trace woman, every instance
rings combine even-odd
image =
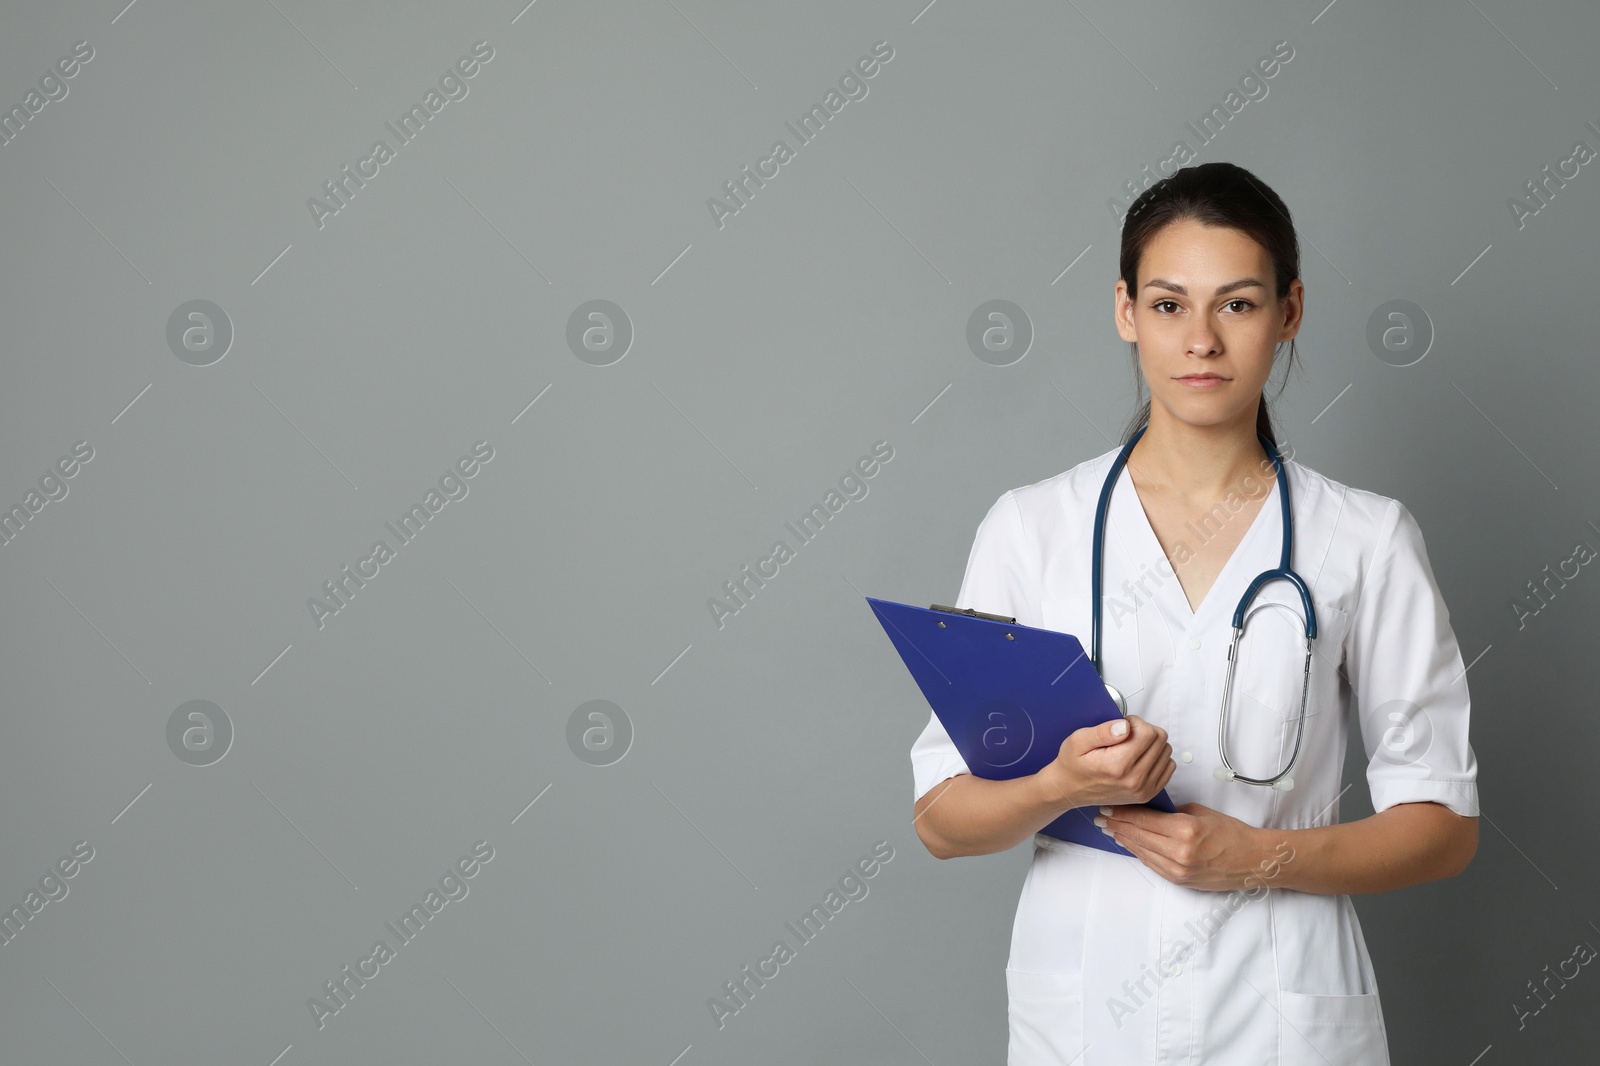
[[[1004,493],[979,525],[956,604],[1089,639],[1095,505],[1113,472],[1102,560],[1101,678],[1126,698],[1127,718],[1072,734],[1040,773],[1005,781],[974,777],[935,715],[912,747],[918,837],[937,858],[998,852],[1033,837],[1034,856],[1018,903],[1007,970],[1010,1066],[1170,1063],[1372,1064],[1389,1062],[1377,983],[1349,894],[1384,891],[1459,874],[1477,850],[1476,761],[1468,740],[1469,698],[1462,659],[1415,520],[1399,501],[1343,485],[1283,456],[1292,510],[1291,566],[1303,579],[1316,616],[1308,671],[1301,591],[1286,579],[1259,586],[1237,655],[1223,757],[1217,744],[1235,609],[1258,574],[1279,568],[1283,542],[1282,492],[1266,442],[1280,452],[1263,394],[1280,344],[1296,337],[1304,306],[1297,239],[1286,206],[1263,182],[1231,163],[1182,168],[1138,197],[1124,221],[1114,320],[1151,395],[1123,438],[1134,443],[1116,472],[1121,446],[1046,480]],[[1358,703],[1374,816],[1340,825],[1341,774],[1350,698]],[[1063,841],[1037,831],[1074,807],[1099,807],[1098,825],[1133,857]],[[1177,814],[1141,805],[1165,787]]]

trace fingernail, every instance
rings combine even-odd
[[[1126,720],[1118,720],[1112,723],[1111,731],[1112,735],[1119,737],[1124,736],[1127,732],[1128,726]]]
[[[1094,824],[1104,830],[1107,824],[1106,818],[1097,816],[1093,820]]]
[[[1098,809],[1100,814],[1110,817],[1113,813],[1112,809],[1108,806],[1100,806]]]

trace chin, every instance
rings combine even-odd
[[[1228,423],[1239,417],[1245,408],[1231,403],[1225,407],[1219,402],[1223,388],[1213,392],[1192,392],[1181,386],[1184,391],[1176,396],[1158,398],[1170,416],[1178,421],[1197,426],[1208,426]],[[1253,402],[1248,409],[1254,410]]]

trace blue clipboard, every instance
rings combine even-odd
[[[1024,626],[999,616],[945,607],[925,608],[869,597],[865,598],[973,775],[988,779],[1007,779],[1034,774],[1054,760],[1063,741],[1075,730],[1117,718],[1120,713],[1077,638],[1067,633]],[[1072,808],[1039,831],[1056,838],[1131,857],[1130,853],[1093,824],[1096,807]],[[1145,805],[1170,813],[1176,809],[1164,788]]]

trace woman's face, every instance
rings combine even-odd
[[[1274,267],[1265,249],[1239,230],[1185,220],[1164,226],[1147,244],[1137,269],[1140,292],[1129,294],[1124,281],[1117,281],[1115,319],[1121,339],[1137,343],[1141,372],[1151,393],[1153,418],[1157,405],[1176,420],[1196,425],[1223,426],[1234,423],[1254,427],[1259,400],[1272,369],[1275,347],[1298,333],[1304,288],[1296,278],[1283,301],[1273,297]],[[1180,379],[1193,374],[1215,374],[1224,380],[1208,385],[1193,386]]]

